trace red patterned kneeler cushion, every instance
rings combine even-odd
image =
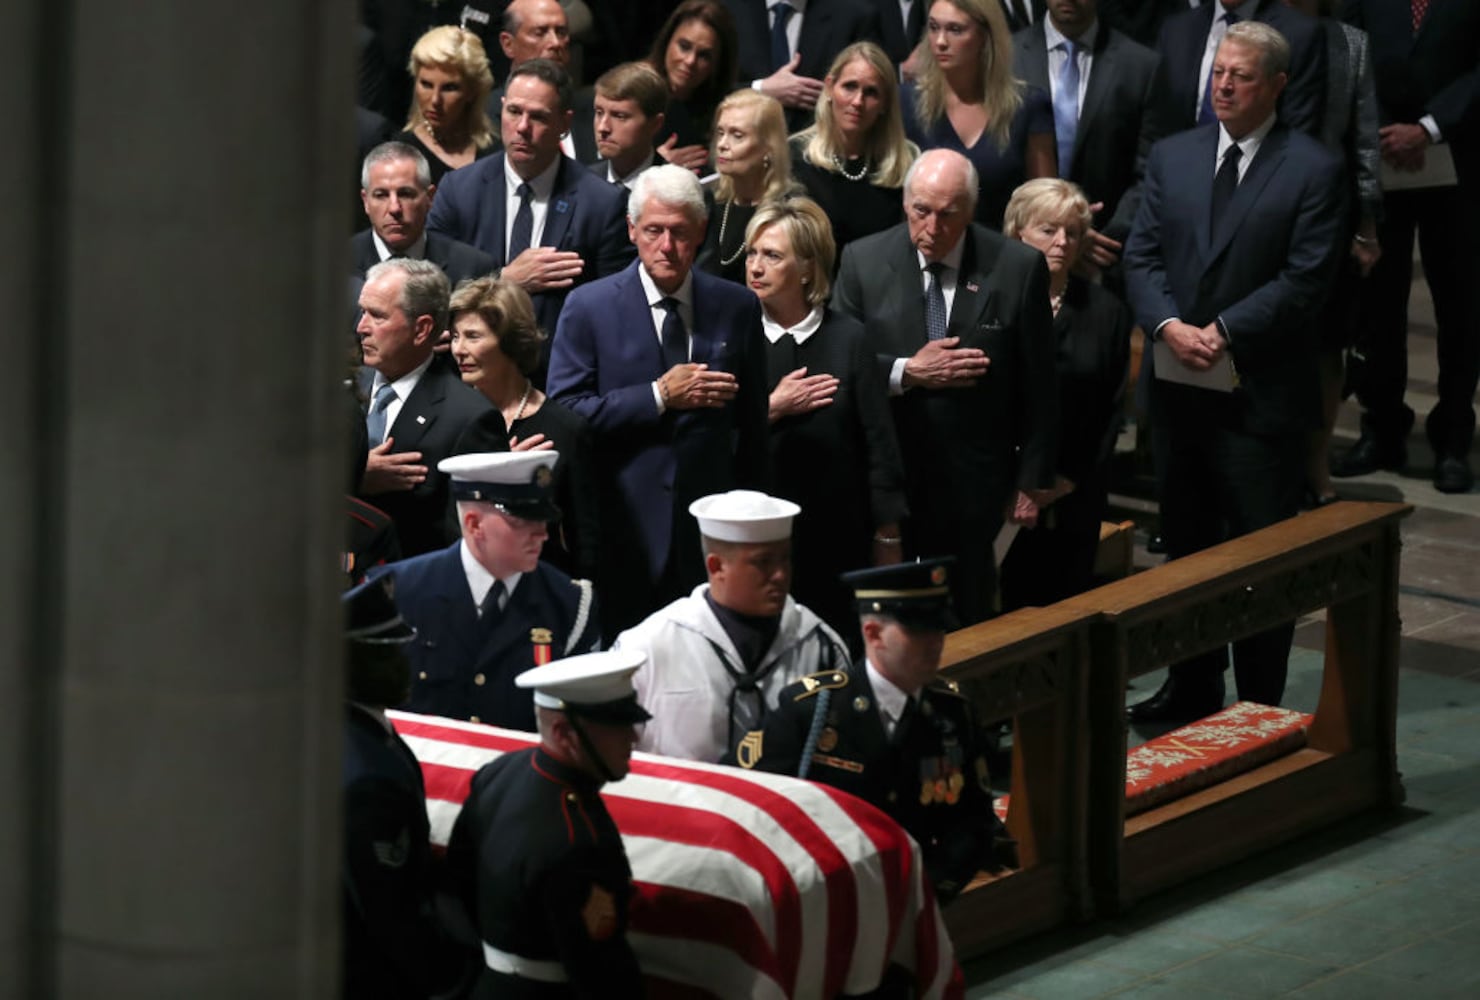
[[[1133,815],[1207,787],[1285,755],[1303,746],[1313,715],[1241,700],[1214,714],[1153,739],[1127,752],[1126,815]]]
[[[1281,708],[1241,701],[1201,720],[1147,741],[1127,753],[1126,815],[1134,815],[1245,772],[1302,747],[1313,716]],[[1005,823],[1010,797],[1004,794],[993,800],[996,813]]]

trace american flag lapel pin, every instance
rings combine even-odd
[[[419,415],[415,418],[417,423],[423,425],[426,423],[426,419],[424,415]]]
[[[979,286],[976,282],[968,280],[966,283],[966,287],[967,291],[974,294],[979,291]]]

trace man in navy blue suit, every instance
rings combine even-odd
[[[547,59],[532,59],[514,68],[505,88],[500,121],[505,150],[446,175],[436,194],[428,224],[430,230],[469,243],[492,255],[504,279],[516,282],[530,294],[542,329],[554,330],[566,296],[574,286],[620,271],[633,257],[623,226],[624,191],[603,182],[578,162],[561,154],[560,137],[572,128],[572,87],[566,71]],[[546,357],[536,373],[536,382],[542,384]]]
[[[1276,108],[1289,64],[1289,45],[1268,25],[1250,21],[1230,27],[1213,60],[1213,105],[1219,122],[1166,139],[1151,150],[1142,200],[1125,252],[1127,288],[1137,319],[1156,343],[1156,376],[1151,395],[1154,426],[1166,458],[1160,473],[1162,525],[1172,559],[1296,515],[1303,487],[1303,441],[1320,420],[1315,317],[1334,274],[1346,186],[1339,163],[1315,141],[1277,121]],[[1171,677],[1156,696],[1129,709],[1134,722],[1186,721],[1222,708],[1224,649],[1172,667]],[[1293,623],[1233,643],[1239,698],[1277,706],[1282,698]]]
[[[530,694],[514,685],[517,674],[565,656],[593,651],[599,645],[595,601],[590,582],[573,579],[539,559],[549,524],[561,515],[551,498],[551,471],[560,456],[550,450],[513,453],[473,453],[445,459],[438,468],[450,476],[462,539],[448,548],[381,567],[370,578],[393,577],[397,607],[419,634],[408,650],[413,672],[408,710],[533,732],[535,720]]]
[[[666,164],[643,172],[631,194],[628,228],[640,260],[618,274],[577,289],[568,299],[553,341],[548,390],[552,399],[584,416],[596,434],[603,522],[602,579],[620,583],[604,595],[604,632],[609,639],[705,580],[698,533],[685,513],[693,499],[739,487],[764,488],[767,471],[767,396],[760,305],[749,289],[693,270],[693,260],[704,238],[707,219],[702,190],[692,172]]]

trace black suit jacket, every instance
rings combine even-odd
[[[1346,186],[1340,161],[1312,138],[1277,124],[1265,139],[1239,185],[1218,230],[1211,229],[1210,208],[1220,126],[1210,125],[1166,139],[1152,149],[1143,186],[1143,200],[1125,252],[1127,289],[1136,318],[1144,330],[1154,331],[1172,316],[1199,327],[1222,319],[1240,386],[1230,395],[1156,380],[1151,397],[1163,419],[1172,421],[1212,409],[1250,434],[1295,434],[1319,425],[1316,314],[1323,303],[1338,260],[1338,238],[1345,221]]]
[[[1083,189],[1091,202],[1104,202],[1104,208],[1096,216],[1096,227],[1117,241],[1123,241],[1135,217],[1135,198],[1122,198],[1134,188],[1150,139],[1148,120],[1152,112],[1158,55],[1100,21],[1091,61],[1091,68],[1079,117],[1072,160],[1067,176]],[[1045,30],[1041,20],[1014,37],[1014,70],[1019,77],[1051,94]]]
[[[1032,18],[1030,22],[1021,17],[1015,8],[1021,0],[999,0],[1011,32],[1017,32],[1033,24],[1041,24],[1046,14],[1046,0],[1027,0],[1032,10]]]
[[[1279,30],[1291,44],[1291,63],[1289,81],[1279,103],[1280,122],[1319,138],[1324,113],[1327,56],[1324,32],[1316,21],[1286,6],[1279,0],[1248,0],[1237,9],[1243,19],[1253,18]],[[1195,127],[1197,123],[1198,96],[1203,83],[1201,66],[1214,11],[1212,2],[1169,18],[1163,23],[1156,47],[1161,58],[1156,89],[1158,98],[1153,123],[1153,140]]]
[[[539,245],[578,252],[586,264],[572,288],[623,269],[636,255],[626,231],[626,190],[606,183],[572,159],[561,156]],[[500,152],[447,175],[438,187],[427,229],[469,243],[491,255],[499,268],[507,263],[505,242],[506,218],[505,156]],[[536,292],[531,295],[539,325],[552,335],[569,290]],[[536,382],[542,387],[550,349],[546,340]]]
[[[1368,33],[1382,124],[1416,122],[1425,115],[1432,115],[1446,143],[1451,146],[1461,184],[1480,184],[1480,5],[1468,0],[1433,0],[1416,35],[1412,30],[1408,5],[1367,0],[1346,0],[1342,13],[1345,20]]]
[[[907,22],[903,17],[898,0],[872,0],[878,20],[882,47],[894,63],[899,64],[906,60],[920,40],[925,20],[925,12],[931,0],[913,0]]]
[[[804,13],[796,48],[801,58],[796,73],[820,80],[824,78],[834,58],[846,46],[857,41],[882,41],[876,9],[864,0],[810,0]],[[770,23],[765,0],[722,0],[732,13],[737,29],[739,86],[747,86],[751,81],[767,77],[774,71],[770,54]],[[793,132],[805,127],[813,118],[812,113],[796,109],[787,109],[788,130]]]
[[[487,275],[496,270],[497,264],[490,255],[468,244],[434,233],[427,233],[425,257],[443,270],[454,288],[462,281]],[[380,262],[370,229],[364,229],[351,238],[351,276],[363,279],[370,268]]]
[[[1162,23],[1169,17],[1190,10],[1187,0],[1099,0],[1098,15],[1101,20],[1143,45],[1150,47],[1155,45]]]
[[[412,490],[363,495],[367,500],[387,513],[394,520],[404,555],[412,556],[445,546],[456,540],[453,521],[446,516],[449,509],[448,475],[437,470],[437,463],[454,454],[454,445],[465,426],[491,406],[481,394],[463,384],[456,371],[435,362],[429,366],[402,405],[394,423],[387,429],[394,453],[421,451],[421,464],[428,466],[427,478]],[[370,368],[361,369],[360,382],[367,392],[373,378]]]

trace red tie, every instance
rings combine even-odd
[[[1429,5],[1429,0],[1411,0],[1412,20],[1413,31],[1417,32],[1427,12]]]

